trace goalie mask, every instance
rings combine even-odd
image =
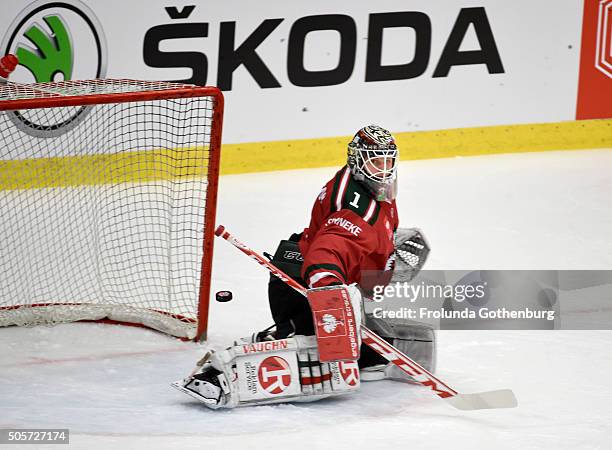
[[[393,137],[389,131],[377,125],[368,125],[358,131],[348,146],[348,165],[355,180],[362,182],[378,201],[390,201],[395,198],[397,190],[397,164],[399,153]]]

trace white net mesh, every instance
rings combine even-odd
[[[158,91],[166,91],[174,89],[183,89],[189,86],[184,84],[167,82],[132,80],[126,79],[99,79],[101,80],[69,81],[30,84],[10,83],[4,83],[0,84],[0,101],[8,100],[29,99],[52,98],[82,96],[89,96],[93,95]]]
[[[176,336],[194,338],[203,312],[198,309],[203,266],[205,228],[213,226],[207,201],[207,186],[215,182],[216,170],[211,170],[211,136],[214,132],[213,116],[216,100],[204,91],[200,96],[184,98],[148,99],[83,106],[32,108],[0,112],[0,228],[3,234],[0,243],[0,326],[48,324],[70,321],[108,319],[142,324]],[[0,85],[0,103],[10,99],[65,97],[110,93],[178,89],[186,86],[167,83],[151,83],[121,80],[96,80],[91,82],[67,82],[38,85]]]

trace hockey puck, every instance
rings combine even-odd
[[[218,291],[216,294],[216,301],[221,302],[228,302],[232,300],[233,296],[232,292],[230,291]]]

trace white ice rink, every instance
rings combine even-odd
[[[612,331],[442,331],[438,333],[438,375],[462,393],[512,387],[519,401],[518,409],[463,412],[450,407],[421,387],[389,381],[365,383],[355,395],[307,404],[265,406],[213,412],[168,385],[187,374],[202,355],[202,347],[139,328],[83,323],[50,327],[0,329],[0,428],[70,428],[70,448],[115,449],[377,449],[592,449],[612,447]],[[401,226],[420,226],[433,246],[427,269],[612,269],[612,149],[461,158],[401,163],[398,202]],[[279,240],[307,225],[311,206],[322,185],[335,173],[335,168],[220,177],[218,222],[256,250],[273,251]],[[228,304],[212,303],[209,343],[221,346],[271,324],[266,297],[267,272],[224,241],[216,241],[212,290],[231,289],[235,299]]]

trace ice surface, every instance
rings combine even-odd
[[[456,411],[421,387],[388,381],[365,383],[355,395],[307,404],[266,406],[214,412],[170,387],[169,383],[186,375],[205,350],[201,344],[182,342],[146,329],[97,324],[81,323],[48,327],[0,329],[0,428],[70,428],[72,448],[274,449],[278,448],[303,449],[478,448],[609,448],[612,434],[611,331],[439,331],[438,376],[463,393],[512,387],[520,404],[515,410]],[[428,269],[612,269],[611,150],[475,157],[400,163],[399,209],[401,225],[422,227],[432,247]],[[278,240],[304,227],[317,192],[336,169],[321,169],[221,177],[218,221],[253,249],[273,251]],[[271,324],[266,299],[267,272],[224,241],[216,241],[213,290],[232,289],[234,301],[212,304],[209,343],[220,346]]]

